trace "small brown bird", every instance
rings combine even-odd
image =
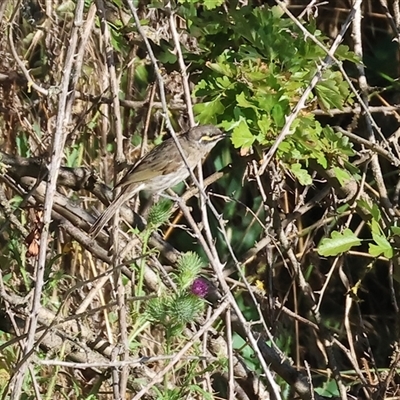
[[[166,140],[154,148],[146,155],[128,170],[128,171],[116,187],[121,187],[121,191],[119,194],[90,228],[89,233],[94,239],[120,207],[134,196],[138,191],[145,190],[154,193],[160,193],[186,179],[190,174],[189,170],[185,164],[172,137]],[[226,136],[221,130],[212,125],[206,125],[193,127],[178,137],[180,143],[187,160],[190,170],[193,170],[200,161],[210,152],[217,142]]]

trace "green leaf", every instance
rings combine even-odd
[[[227,76],[223,76],[221,77],[217,77],[215,81],[217,86],[222,89],[228,89],[231,85],[232,87],[232,83]]]
[[[345,169],[337,167],[334,167],[333,170],[337,179],[339,182],[341,186],[345,186],[346,184],[350,179],[351,178],[347,171]]]
[[[233,70],[233,65],[231,68],[231,65],[226,62],[220,62],[212,63],[207,61],[206,66],[212,70],[224,76],[230,77],[234,77]]]
[[[260,130],[260,132],[264,139],[269,133],[270,135],[271,127],[271,120],[269,116],[265,115],[264,115],[257,121],[257,125]]]
[[[15,140],[16,140],[17,150],[18,155],[25,157],[30,157],[31,153],[30,150],[31,146],[29,145],[28,136],[25,132],[19,132],[18,135]]]
[[[161,63],[168,64],[173,64],[177,62],[177,55],[173,53],[173,50],[169,43],[163,40],[160,43],[160,51],[158,55],[158,58]]]
[[[372,208],[371,206],[371,211],[370,211],[372,216],[375,221],[379,222],[381,219],[381,213],[380,209],[376,203],[373,203]]]
[[[372,235],[373,239],[376,244],[369,244],[369,252],[372,256],[377,257],[383,254],[386,258],[391,259],[393,256],[393,249],[389,242],[385,236],[381,234],[377,234],[373,233]]]
[[[250,108],[257,109],[257,107],[249,101],[248,100],[244,92],[242,92],[236,96],[236,100],[238,105],[241,107],[246,108]]]
[[[374,221],[379,222],[381,219],[381,213],[379,208],[377,204],[373,203],[372,205],[367,202],[367,201],[361,199],[357,201],[357,205],[371,215]],[[372,230],[374,231],[374,226],[372,226]]]
[[[328,161],[325,154],[321,152],[317,152],[315,157],[319,165],[320,165],[325,169],[327,169],[328,165]]]
[[[199,122],[203,124],[214,123],[217,115],[222,114],[225,110],[225,108],[221,101],[217,97],[215,100],[208,102],[195,104],[193,108],[194,112],[197,114],[197,118]]]
[[[275,104],[272,110],[272,112],[271,114],[276,126],[279,127],[283,127],[285,122],[285,114],[284,109],[283,109],[281,104],[277,103],[279,104]]]
[[[353,247],[361,245],[361,241],[350,229],[346,229],[341,233],[336,231],[332,231],[331,238],[326,238],[322,239],[320,244],[318,247],[318,254],[322,256],[336,256],[347,251]]]
[[[251,133],[247,124],[243,119],[233,130],[232,138],[232,142],[235,148],[240,148],[242,147],[246,148],[250,147],[253,143],[255,139],[255,136]]]
[[[271,11],[273,15],[275,18],[280,18],[283,14],[284,16],[284,11],[282,7],[278,6],[272,6],[271,9]]]
[[[350,99],[349,94],[350,94],[347,83],[344,82],[341,73],[338,71],[327,70],[324,73],[323,79],[316,85],[315,89],[317,96],[319,102],[322,108],[329,110],[331,108],[337,108],[342,109],[345,102]]]
[[[328,110],[332,108],[343,109],[342,98],[340,95],[335,81],[322,81],[316,85],[315,89],[319,103],[324,110]]]
[[[204,0],[204,5],[206,9],[210,10],[215,8],[223,4],[225,0]]]
[[[312,178],[309,174],[307,170],[303,169],[301,164],[299,163],[295,163],[290,166],[290,169],[292,172],[296,177],[301,185],[305,186],[313,184],[312,183]]]
[[[82,143],[74,145],[70,148],[66,148],[65,150],[66,162],[67,160],[66,165],[71,168],[77,167],[81,165],[84,152],[84,147],[83,143]]]
[[[147,67],[143,64],[139,65],[137,65],[135,69],[135,78],[142,84],[148,84],[149,80],[149,76]]]
[[[218,125],[225,131],[230,131],[234,129],[234,128],[240,124],[240,121],[238,121],[234,119],[230,119],[228,120],[224,120]]]
[[[260,108],[268,112],[271,112],[277,101],[277,95],[265,94],[261,96],[258,96],[256,99],[258,103],[259,108]]]
[[[342,45],[337,48],[335,52],[335,56],[339,56],[341,59],[346,60],[352,62],[356,64],[362,64],[362,61],[359,56],[358,56],[352,51],[350,51],[349,47],[346,45]]]
[[[377,221],[377,220],[372,219],[370,222],[371,231],[374,235],[375,234],[381,235],[382,233],[381,227]]]

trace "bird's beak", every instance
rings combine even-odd
[[[227,137],[231,135],[226,132],[222,131],[220,135],[218,137],[218,141],[224,139],[226,137]]]
[[[223,139],[227,137],[231,137],[231,133],[229,132],[222,131],[220,135],[218,137],[218,141]]]

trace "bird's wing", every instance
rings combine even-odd
[[[119,187],[123,187],[132,184],[140,183],[145,182],[158,176],[167,175],[177,170],[180,166],[183,161],[179,159],[179,166],[178,164],[178,160],[175,160],[169,157],[163,156],[165,157],[156,159],[152,156],[151,159],[146,160],[147,157],[145,157],[138,163],[134,165],[129,169],[125,175],[117,185]]]

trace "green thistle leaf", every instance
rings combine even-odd
[[[171,320],[176,321],[177,324],[185,324],[193,321],[204,308],[204,301],[195,296],[186,294],[184,295],[180,295],[171,301],[171,308],[168,310],[171,316]]]
[[[168,221],[171,215],[172,209],[172,203],[168,200],[162,200],[152,206],[149,212],[148,217],[148,223],[151,228],[156,229]]]
[[[177,283],[180,289],[183,290],[190,286],[196,277],[199,275],[203,268],[203,262],[197,254],[193,252],[187,252],[181,256],[178,262],[178,273],[176,277],[177,279]]]

